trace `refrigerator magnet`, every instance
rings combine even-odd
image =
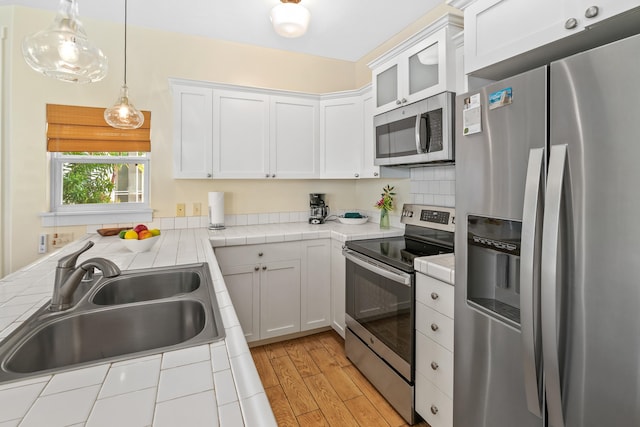
[[[482,131],[481,122],[481,107],[479,94],[476,94],[464,99],[464,105],[462,113],[463,119],[463,135],[468,135],[478,133]]]
[[[508,105],[512,103],[512,89],[513,88],[510,87],[494,92],[489,95],[489,110],[491,110]]]

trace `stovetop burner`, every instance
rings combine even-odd
[[[419,205],[404,205],[402,213],[402,221],[405,225],[405,236],[350,241],[346,242],[347,248],[360,253],[378,261],[409,273],[414,273],[413,263],[415,258],[449,253],[453,253],[454,233],[454,209]]]

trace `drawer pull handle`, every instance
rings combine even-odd
[[[260,257],[264,256],[263,255],[263,252],[259,252],[258,255]]]
[[[434,301],[438,299],[439,297],[439,296],[436,292],[432,292],[431,295],[432,300],[434,300]]]
[[[263,266],[262,268],[263,272],[265,270],[267,270],[267,266]]]
[[[431,330],[435,332],[439,329],[438,325],[434,323],[432,323],[431,326]]]
[[[433,415],[437,415],[438,411],[438,409],[435,405],[431,405],[431,406],[430,410]]]
[[[439,368],[439,364],[438,366],[437,362],[433,361],[430,365],[433,371],[437,370]]]

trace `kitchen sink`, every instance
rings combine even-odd
[[[124,274],[108,280],[100,287],[92,298],[93,303],[99,305],[109,305],[122,304],[166,298],[185,293],[189,293],[198,289],[200,285],[200,274],[195,271],[169,271],[171,272],[140,273]]]
[[[48,302],[4,340],[0,345],[0,382],[19,380],[30,377],[55,373],[84,366],[93,365],[163,352],[216,341],[225,338],[224,330],[208,266],[203,263],[161,268],[125,271],[115,278],[98,277],[74,306],[68,310],[57,312],[50,311]]]

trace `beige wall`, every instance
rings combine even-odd
[[[172,116],[168,77],[174,77],[314,93],[325,93],[359,88],[370,81],[370,73],[366,64],[397,42],[403,40],[449,9],[440,7],[437,11],[422,18],[388,43],[356,63],[153,30],[130,27],[128,33],[127,78],[131,99],[138,108],[152,111],[151,190],[150,201],[156,217],[175,216],[175,203],[186,202],[188,215],[192,201],[205,204],[208,191],[223,191],[227,193],[225,209],[229,214],[307,210],[309,192],[325,192],[332,209],[370,208],[387,182],[397,186],[400,206],[408,194],[409,180],[173,180],[172,175]],[[41,228],[39,213],[49,211],[48,160],[45,150],[45,104],[52,103],[106,107],[114,102],[123,79],[122,25],[83,19],[90,40],[103,49],[109,60],[110,72],[102,82],[85,85],[69,84],[41,76],[29,68],[21,57],[20,44],[25,36],[48,26],[53,18],[53,13],[21,7],[0,7],[0,24],[7,27],[3,104],[2,179],[10,183],[3,191],[4,243],[4,275],[38,258],[37,249],[38,234],[65,231],[80,235],[85,232],[85,227]]]

